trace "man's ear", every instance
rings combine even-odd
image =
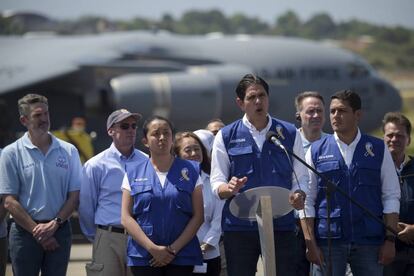
[[[301,119],[300,114],[301,113],[297,112],[295,114],[296,121],[301,122]]]
[[[355,114],[357,118],[357,122],[359,123],[361,121],[362,117],[363,114],[361,109],[358,110],[357,111],[356,109]]]
[[[238,97],[236,97],[236,102],[239,107],[243,112],[244,110],[244,101]]]
[[[27,124],[27,117],[23,115],[22,114],[19,118],[20,123],[24,126],[28,125]]]
[[[114,133],[114,130],[111,128],[107,130],[108,135],[111,137],[113,137]]]

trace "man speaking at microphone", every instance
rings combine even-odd
[[[292,159],[293,166],[291,166],[287,156],[282,149],[270,141],[266,140],[266,134],[270,131],[274,132],[277,140],[285,147],[299,156],[304,158],[304,152],[300,135],[294,125],[272,117],[268,114],[269,104],[269,86],[263,79],[252,74],[247,74],[241,80],[236,89],[236,103],[245,114],[242,118],[221,129],[216,136],[212,153],[212,163],[211,182],[213,190],[221,199],[227,199],[223,210],[222,223],[224,234],[224,243],[227,266],[229,276],[255,276],[258,258],[261,253],[260,241],[257,223],[237,218],[230,213],[229,206],[231,200],[235,195],[256,187],[275,186],[286,188],[291,191],[290,202],[294,208],[299,209],[303,208],[304,200],[307,189],[306,184],[308,177],[306,168],[297,161]],[[274,233],[277,275],[295,275],[296,255],[295,218],[292,212],[282,217],[274,220]]]

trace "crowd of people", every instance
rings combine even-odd
[[[5,275],[6,260],[9,253],[14,275],[66,275],[72,240],[70,217],[77,210],[82,232],[93,245],[92,260],[85,267],[87,275],[207,275],[252,276],[256,274],[258,260],[262,252],[258,223],[235,216],[230,207],[233,198],[249,190],[261,187],[281,187],[289,192],[288,200],[294,210],[283,216],[273,219],[274,234],[275,262],[277,275],[372,275],[414,275],[414,159],[405,153],[410,142],[411,122],[399,112],[386,113],[383,123],[384,140],[360,132],[358,125],[363,115],[361,98],[353,90],[336,91],[325,108],[325,99],[318,92],[308,91],[298,94],[295,100],[297,126],[269,115],[270,88],[264,79],[254,74],[246,74],[236,86],[236,103],[244,114],[242,118],[226,125],[219,119],[210,120],[204,129],[176,133],[172,121],[160,116],[147,117],[140,130],[142,115],[122,108],[109,114],[106,125],[107,134],[113,140],[107,149],[92,157],[71,138],[66,142],[50,132],[49,107],[47,97],[29,93],[18,101],[20,121],[27,131],[23,136],[0,151],[0,276]],[[326,107],[329,111],[333,135],[323,132]],[[142,142],[146,152],[134,148],[138,130],[143,132]],[[266,139],[269,132],[275,133],[276,144]],[[77,120],[78,131],[84,131],[85,121]],[[9,214],[12,219],[9,233],[5,221]],[[352,203],[348,197],[362,204],[369,212]],[[308,167],[287,152],[307,161]],[[314,175],[312,167],[320,173]],[[74,133],[65,131],[66,136]]]

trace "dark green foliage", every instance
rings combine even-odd
[[[95,16],[86,16],[74,21],[63,21],[57,22],[54,31],[61,34],[92,33],[98,33],[104,31],[131,30],[155,30],[160,29],[183,34],[205,34],[213,32],[220,32],[226,34],[256,34],[279,35],[294,37],[302,37],[315,40],[332,39],[336,40],[345,47],[365,57],[376,69],[403,69],[414,70],[414,31],[400,26],[395,27],[379,26],[357,20],[352,20],[345,22],[334,22],[328,14],[324,13],[316,14],[304,23],[293,11],[288,11],[277,18],[273,26],[255,17],[250,17],[240,13],[228,16],[216,9],[204,11],[191,10],[183,14],[181,18],[175,19],[171,14],[165,14],[158,21],[137,17],[129,21],[113,20]],[[23,34],[31,30],[31,26],[18,20],[0,17],[0,34]]]

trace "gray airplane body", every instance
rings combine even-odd
[[[228,123],[240,117],[241,113],[235,103],[234,89],[243,74],[253,72],[259,74],[270,83],[270,114],[289,121],[294,121],[294,97],[300,92],[307,90],[318,90],[326,99],[337,90],[350,88],[355,90],[362,96],[364,116],[360,126],[364,131],[378,127],[385,112],[401,109],[401,98],[397,90],[379,76],[361,57],[339,48],[307,40],[279,37],[239,35],[227,36],[218,33],[200,36],[183,36],[160,31],[156,33],[148,32],[124,32],[77,36],[48,36],[0,37],[0,97],[5,99],[17,117],[16,100],[27,92],[36,92],[46,95],[51,103],[52,127],[57,128],[68,123],[71,117],[80,114],[87,116],[89,127],[103,134],[106,116],[115,108],[123,107],[140,112],[146,117],[155,114],[170,117],[179,130],[202,128],[209,119],[219,117]],[[13,128],[22,129],[16,119]],[[100,144],[103,148],[107,142],[104,138]]]

